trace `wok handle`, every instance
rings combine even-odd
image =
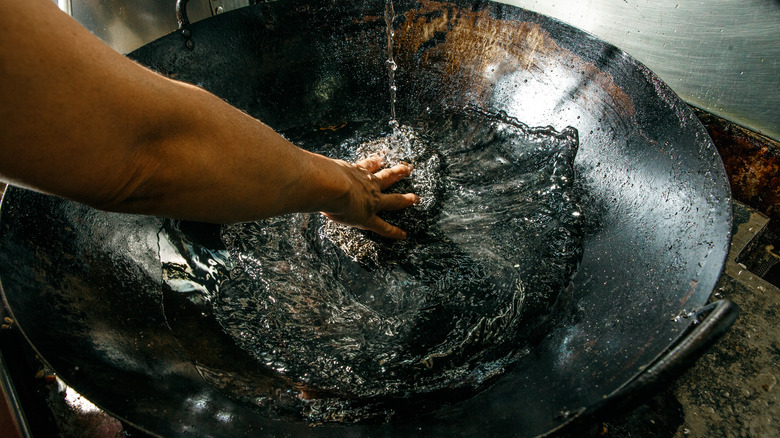
[[[190,50],[194,50],[194,43],[192,39],[192,35],[189,28],[190,23],[189,19],[187,15],[186,7],[188,0],[176,0],[176,15],[179,29],[184,40],[184,45]]]
[[[598,403],[588,408],[583,408],[578,416],[565,426],[567,430],[577,433],[583,430],[588,430],[595,422],[602,421],[605,414],[611,417],[626,413],[635,408],[688,369],[704,352],[726,333],[733,324],[739,312],[738,306],[729,300],[719,300],[703,307],[697,311],[690,325],[673,346],[633,379]]]
[[[739,312],[739,307],[734,303],[728,300],[719,300],[705,306],[698,310],[690,325],[679,341],[667,352],[653,363],[643,372],[621,388],[608,399],[612,402],[629,405],[633,402],[639,401],[652,394],[658,389],[680,375],[687,369],[710,347],[728,331],[735,321]]]
[[[178,24],[178,28],[181,30],[188,26],[189,26],[190,22],[187,15],[186,7],[188,0],[176,0],[176,15]]]

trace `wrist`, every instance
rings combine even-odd
[[[341,160],[333,159],[310,152],[310,175],[315,176],[308,183],[312,191],[312,198],[307,210],[313,212],[319,212],[340,214],[344,208],[344,205],[348,204],[353,185],[349,177],[350,164]]]

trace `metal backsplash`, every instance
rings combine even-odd
[[[531,0],[504,0],[503,2],[552,16],[589,32],[619,47],[649,67],[679,95],[689,103],[780,141],[780,0],[713,0],[707,1],[675,0]],[[117,50],[126,53],[177,28],[173,0],[59,0],[62,9],[69,7],[72,15],[86,27]],[[246,6],[249,0],[190,0],[187,13],[193,22],[210,16],[219,5],[224,11]]]
[[[780,139],[780,0],[576,0],[503,0],[508,3],[554,17],[591,33],[625,51],[650,68],[680,96],[693,105],[776,139]]]
[[[121,53],[126,53],[175,30],[177,26],[175,7],[176,0],[58,0],[59,7],[68,12],[78,21],[93,33]],[[249,5],[249,0],[190,0],[187,4],[188,19],[193,22],[209,17],[221,11],[226,11]]]

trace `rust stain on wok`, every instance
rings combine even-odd
[[[776,233],[780,232],[780,161],[780,142],[741,127],[721,118],[694,108],[697,115],[704,125],[718,150],[728,176],[734,197],[767,215],[772,219],[769,224],[770,229]]]

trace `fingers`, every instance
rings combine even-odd
[[[419,202],[420,198],[416,195],[411,193],[401,194],[383,194],[382,191],[412,173],[413,169],[411,165],[403,163],[384,169],[385,159],[381,156],[373,156],[354,163],[355,167],[370,174],[363,176],[358,176],[356,181],[364,181],[355,185],[357,189],[358,196],[353,198],[352,206],[337,214],[323,212],[322,214],[334,221],[374,232],[385,238],[400,240],[406,238],[407,234],[399,228],[386,222],[375,214],[380,211],[392,211],[410,207]],[[368,181],[361,180],[367,175]]]
[[[413,167],[406,163],[401,163],[390,168],[383,169],[375,173],[381,189],[383,190],[394,184],[403,178],[410,175],[413,171]]]
[[[406,232],[397,227],[390,224],[376,216],[373,216],[371,220],[366,225],[366,229],[374,232],[383,237],[398,240],[406,239]]]
[[[416,195],[411,193],[405,194],[390,194],[384,195],[380,198],[378,211],[392,211],[410,207],[419,202],[420,198]],[[398,227],[390,224],[377,216],[375,214],[365,225],[365,229],[376,233],[383,237],[397,240],[401,240],[407,238],[407,233]]]
[[[355,166],[365,170],[371,173],[374,173],[378,171],[384,166],[385,162],[384,158],[380,156],[372,156],[357,162],[356,161]]]
[[[408,234],[399,228],[388,223],[375,215],[361,225],[352,224],[352,226],[376,233],[383,237],[398,240],[405,239]],[[339,223],[343,223],[338,216],[336,216],[326,213],[320,213],[329,219]]]
[[[410,193],[405,194],[385,194],[380,197],[378,208],[379,211],[394,211],[410,207],[418,203],[421,199],[416,194]]]

